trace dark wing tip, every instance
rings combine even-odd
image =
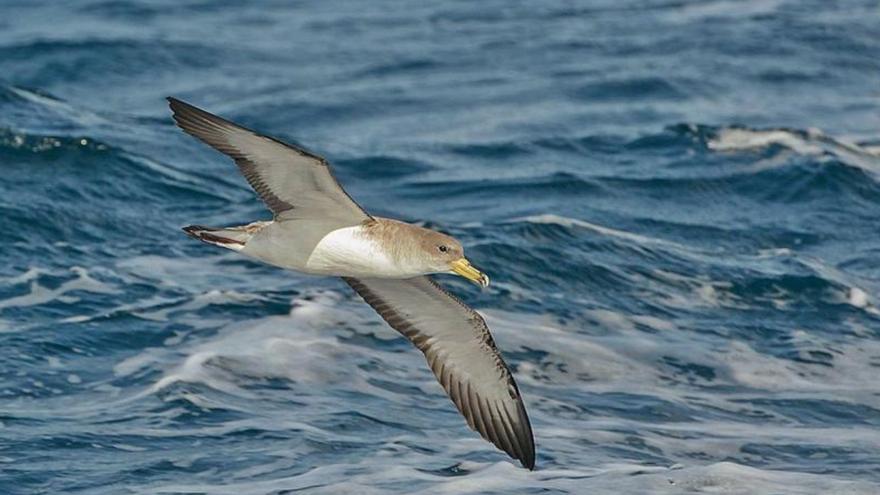
[[[256,133],[252,130],[211,113],[198,107],[173,97],[166,97],[166,98],[173,113],[173,117],[178,125],[186,131],[199,137],[200,132],[210,131],[214,131],[225,128],[234,129],[240,129],[252,133]]]
[[[328,162],[321,156],[298,144],[292,144],[283,140],[262,134],[252,129],[228,120],[174,97],[168,96],[166,98],[173,113],[173,117],[178,126],[188,133],[206,142],[212,146],[217,147],[217,143],[209,138],[210,133],[215,132],[219,129],[228,128],[239,129],[281,145],[301,155],[315,160],[325,167]]]
[[[173,97],[167,97],[173,118],[177,126],[187,133],[225,154],[237,160],[241,157],[241,150],[229,144],[229,136],[240,132],[260,136],[252,130],[232,122],[195,106]]]
[[[202,110],[197,107],[184,101],[172,96],[165,97],[168,102],[171,109],[176,111],[180,110],[189,109]]]
[[[511,444],[512,449],[506,449],[494,442],[511,456],[519,461],[522,466],[530,470],[535,470],[536,454],[536,449],[531,425],[523,403],[521,399],[517,400],[515,411],[509,419],[515,421],[510,421],[505,429],[503,424],[500,429],[505,431]],[[500,428],[496,426],[496,432]]]
[[[197,108],[181,100],[171,96],[165,97],[168,102],[171,109],[175,114],[183,112],[189,109],[197,109]]]
[[[194,106],[173,97],[167,97],[174,121],[183,130],[199,138],[203,138],[197,130],[202,130],[205,124],[204,120],[211,120],[207,117],[208,113]]]
[[[524,467],[530,470],[535,469],[535,444],[531,425],[522,399],[518,392],[508,399],[492,400],[482,396],[466,382],[455,384],[451,375],[443,372],[445,367],[439,359],[432,363],[429,358],[429,363],[455,405],[467,421],[469,427],[477,432],[485,439],[517,461]],[[508,375],[509,385],[516,390],[516,385],[512,376]],[[509,373],[505,365],[504,372]],[[439,361],[441,365],[433,365]]]
[[[516,438],[516,442],[519,448],[517,453],[514,457],[519,460],[522,466],[530,470],[535,470],[536,451],[532,428],[524,406],[520,399],[517,406],[518,425],[514,426],[512,433]]]
[[[519,422],[521,426],[516,433],[519,438],[520,443],[523,448],[522,455],[519,459],[524,468],[531,470],[535,470],[536,454],[536,450],[533,433],[530,420],[526,411],[525,405],[512,376],[510,377],[517,394],[517,414],[519,417]]]
[[[522,466],[532,471],[535,469],[536,457],[535,445],[528,419],[526,417],[526,423],[528,430],[526,445],[526,448],[519,460]]]

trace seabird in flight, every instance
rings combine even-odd
[[[348,195],[334,177],[326,160],[301,148],[255,132],[179,100],[168,97],[178,127],[233,159],[246,179],[273,214],[273,220],[226,228],[187,226],[183,231],[201,241],[233,250],[278,267],[311,274],[341,277],[392,327],[412,342],[425,355],[429,367],[472,429],[526,467],[534,470],[535,448],[531,427],[520,392],[481,315],[432,280],[430,274],[455,274],[486,288],[490,279],[468,262],[458,241],[447,235],[396,220],[371,216]]]

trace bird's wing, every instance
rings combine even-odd
[[[472,429],[530,469],[534,469],[535,449],[530,423],[515,381],[494,343],[484,319],[477,313],[428,277],[424,276],[405,280],[344,278],[344,280],[394,328],[406,337],[425,354],[428,364],[438,380]]]
[[[168,98],[176,123],[186,132],[234,159],[245,178],[276,217],[276,221],[299,219],[325,219],[336,225],[356,225],[371,218],[347,194],[333,176],[326,160],[303,149],[260,134],[174,98]]]

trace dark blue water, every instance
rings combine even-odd
[[[877,493],[880,489],[880,9],[875,1],[824,1],[358,2],[28,1],[2,2],[0,48],[0,493],[156,494],[407,493]],[[325,155],[350,193],[372,213],[426,224],[456,235],[494,283],[485,291],[444,276],[443,282],[485,315],[518,381],[534,424],[539,470],[528,473],[469,431],[417,353],[338,280],[306,277],[273,269],[188,239],[178,228],[186,224],[231,225],[269,216],[230,162],[174,128],[163,97],[173,95]]]

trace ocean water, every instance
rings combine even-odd
[[[663,0],[504,2],[231,2],[117,0],[9,1],[0,8],[0,494],[573,493],[880,494],[880,8],[875,1]],[[286,273],[188,239],[179,229],[186,224],[233,225],[269,216],[230,161],[174,128],[164,98],[170,94],[327,156],[346,189],[370,211],[447,231],[463,241],[470,259],[493,278],[486,291],[446,276],[440,281],[484,314],[523,392],[537,443],[537,470],[529,473],[469,431],[419,355],[340,281]]]

